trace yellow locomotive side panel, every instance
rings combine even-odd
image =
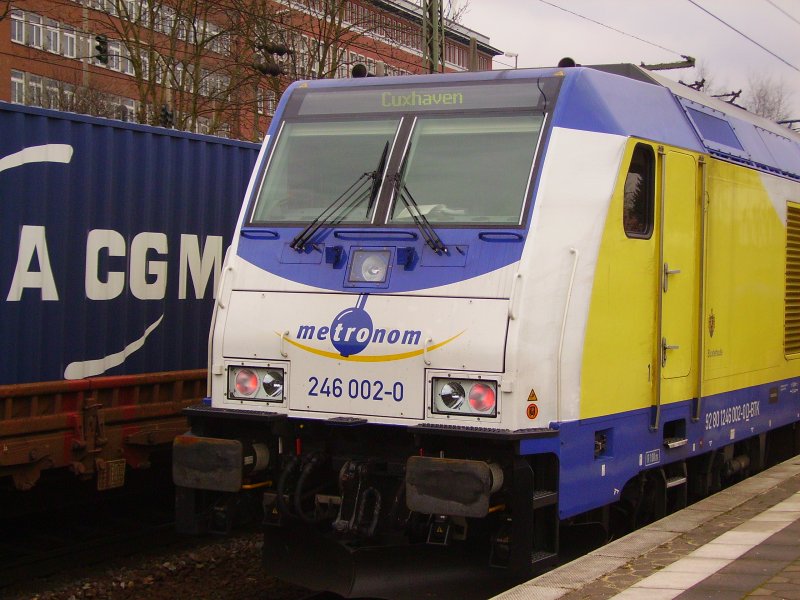
[[[623,205],[626,170],[631,161],[636,142],[630,141],[623,158],[622,166],[610,205],[601,241],[587,324],[581,380],[581,418],[587,418],[642,408],[650,405],[653,389],[653,369],[656,358],[653,347],[656,331],[654,315],[657,309],[656,289],[657,267],[659,252],[656,234],[648,238],[628,238],[623,227]]]
[[[740,166],[632,139],[624,156],[603,233],[589,310],[581,382],[581,419],[587,419],[697,398],[699,380],[703,380],[701,394],[707,396],[781,380],[798,374],[800,362],[784,358],[784,303],[786,256],[786,203],[800,197],[800,184]],[[622,221],[626,174],[636,145],[649,144],[657,153],[652,235],[637,237],[626,235]],[[704,190],[706,214],[702,214]],[[705,183],[702,162],[706,161]]]
[[[710,160],[708,186],[706,295],[703,333],[704,337],[704,396],[782,379],[793,375],[798,369],[784,359],[783,342],[786,231],[785,226],[785,192],[789,192],[790,186],[778,186],[769,191],[764,184],[771,176],[717,160]],[[783,206],[783,216],[777,212]]]

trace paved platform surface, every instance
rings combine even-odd
[[[631,534],[570,563],[514,588],[497,597],[503,600],[597,600],[614,599],[679,600],[762,598],[800,599],[800,455]]]

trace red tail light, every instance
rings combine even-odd
[[[259,381],[257,376],[251,369],[241,369],[236,373],[235,380],[235,386],[237,394],[244,396],[252,396],[259,387]]]
[[[495,407],[496,401],[496,395],[494,390],[490,386],[483,383],[476,383],[470,388],[469,399],[470,404],[475,411],[484,412],[489,412]]]

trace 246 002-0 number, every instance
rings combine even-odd
[[[397,402],[402,401],[404,396],[404,387],[402,382],[395,382],[391,384],[387,384],[379,380],[359,379],[351,379],[346,381],[339,378],[320,378],[313,376],[308,379],[310,385],[309,396],[316,397],[323,396],[337,398],[345,397],[351,399],[376,400],[392,399]]]

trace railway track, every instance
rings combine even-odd
[[[258,532],[217,538],[200,538],[176,534],[173,525],[172,488],[167,484],[157,487],[162,493],[132,493],[123,497],[107,498],[104,502],[82,503],[16,518],[0,519],[0,597],[9,599],[78,600],[85,598],[116,600],[133,600],[146,597],[150,600],[164,600],[179,597],[214,600],[339,600],[336,594],[313,592],[266,577],[261,562],[261,538]],[[573,551],[561,558],[567,561],[602,544],[589,523],[565,528],[564,538]]]
[[[175,533],[172,500],[174,493],[171,484],[162,482],[147,489],[106,498],[96,502],[76,502],[68,506],[3,519],[4,510],[0,510],[0,599],[76,600],[86,598],[116,600],[165,600],[180,597],[215,600],[298,600],[305,597],[330,600],[330,596],[310,596],[310,591],[265,577],[260,564],[260,535],[254,533],[222,537],[194,537]]]
[[[9,587],[25,582],[48,578],[63,572],[85,569],[123,557],[159,548],[187,544],[189,540],[174,533],[171,506],[165,498],[146,499],[139,494],[132,494],[125,497],[74,505],[41,513],[33,513],[2,520],[3,535],[0,539],[0,595]]]

